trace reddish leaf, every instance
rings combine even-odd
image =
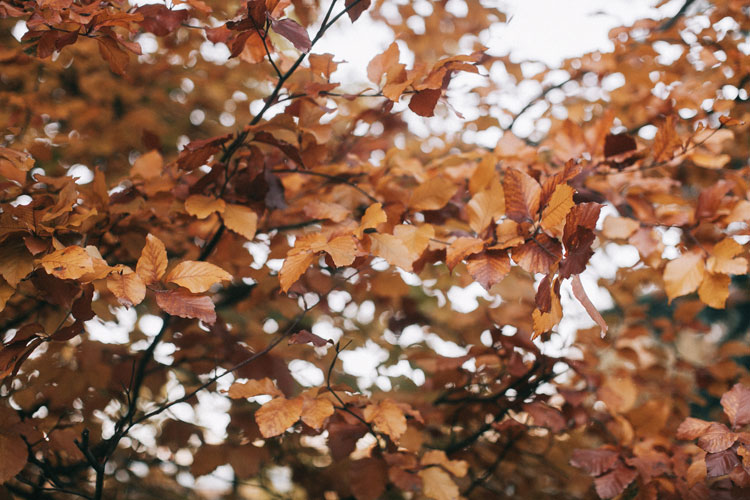
[[[712,423],[703,420],[690,417],[688,417],[681,423],[676,432],[676,438],[684,440],[693,440],[698,438],[706,432]]]
[[[618,460],[618,455],[616,451],[601,449],[577,449],[573,451],[570,461],[570,464],[575,467],[580,468],[590,475],[594,476],[598,476],[612,469]]]
[[[551,297],[551,278],[549,274],[544,276],[544,278],[539,283],[535,297],[535,303],[538,309],[542,312],[549,312],[552,304]]]
[[[750,423],[750,388],[738,383],[733,386],[732,389],[724,394],[721,399],[721,404],[727,416],[734,427],[741,427]]]
[[[698,446],[709,453],[715,453],[726,450],[734,444],[738,439],[738,435],[730,431],[725,425],[717,423],[711,423],[709,427],[701,436],[698,441]]]
[[[624,134],[608,134],[605,139],[604,154],[607,158],[627,153],[636,149],[636,144],[635,139],[628,135],[623,133]]]
[[[300,331],[290,336],[288,343],[290,344],[305,344],[310,343],[317,347],[322,347],[334,342],[327,340],[320,337],[314,334],[307,330],[300,330]]]
[[[517,222],[535,221],[539,208],[541,192],[541,188],[537,181],[526,173],[516,169],[509,169],[506,172],[503,184],[506,206],[506,215],[511,219]]]
[[[171,33],[181,26],[181,25],[188,17],[189,12],[186,10],[169,10],[166,6],[159,4],[143,5],[134,11],[144,16],[144,20],[139,23],[144,31],[150,32],[158,36],[165,36]]]
[[[606,322],[590,300],[583,287],[579,275],[574,275],[572,281],[572,286],[573,294],[585,309],[591,318],[601,329],[601,335],[603,339],[609,329]]]
[[[627,486],[635,480],[638,474],[635,470],[620,464],[619,466],[610,472],[600,477],[594,479],[595,486],[597,493],[601,498],[606,499],[613,498],[623,492]]]
[[[125,69],[129,61],[129,55],[119,47],[118,43],[114,38],[107,36],[96,37],[101,57],[107,61],[112,72],[122,76],[125,74]]]
[[[483,286],[486,290],[490,290],[492,286],[500,282],[507,275],[510,270],[510,262],[506,251],[502,250],[487,250],[481,253],[473,255],[466,260],[466,265],[472,277]]]
[[[551,268],[560,261],[562,254],[562,248],[559,242],[542,233],[537,235],[534,239],[530,239],[520,246],[513,248],[512,253],[513,260],[522,268],[528,272],[533,273],[549,273]]]
[[[310,49],[312,44],[308,34],[304,27],[295,21],[288,18],[278,20],[271,18],[271,26],[274,31],[288,40],[299,50],[303,52],[308,52]]]
[[[185,318],[191,318],[198,319],[208,324],[213,324],[216,320],[216,316],[214,308],[214,304],[210,297],[198,294],[194,294],[182,289],[168,291],[156,293],[156,301],[158,306],[168,314]]]
[[[409,104],[409,108],[418,115],[425,117],[430,117],[434,115],[434,109],[442,93],[441,89],[425,89],[418,92],[411,97]]]
[[[371,3],[371,0],[345,0],[345,6],[347,10],[347,14],[352,22],[355,22],[361,15],[364,11],[368,9]]]
[[[716,453],[707,453],[705,459],[707,477],[711,478],[712,477],[722,476],[730,473],[736,466],[740,464],[740,459],[734,450],[727,449]]]

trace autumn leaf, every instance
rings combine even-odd
[[[351,265],[354,261],[357,249],[357,244],[355,239],[350,235],[346,235],[331,239],[323,248],[325,252],[329,254],[333,260],[336,267],[342,267]]]
[[[201,195],[190,195],[185,202],[185,206],[187,213],[200,219],[204,219],[215,212],[223,213],[226,205],[224,200]]]
[[[678,439],[689,440],[697,439],[707,431],[711,424],[711,423],[703,420],[691,417],[687,417],[679,426],[676,432],[676,436]]]
[[[436,176],[420,184],[412,193],[410,207],[414,210],[420,211],[423,210],[438,210],[444,207],[456,192],[458,188],[454,183],[442,176]]]
[[[329,417],[334,414],[334,405],[326,398],[319,397],[317,398],[303,398],[303,403],[301,416],[301,420],[307,425],[315,429],[321,429]]]
[[[398,64],[399,60],[399,49],[397,44],[394,42],[389,45],[386,51],[374,57],[368,64],[367,69],[367,73],[369,80],[377,85],[380,85],[382,77],[391,67]]]
[[[665,268],[663,276],[665,284],[665,290],[670,303],[676,298],[696,291],[703,280],[705,272],[705,266],[703,258],[700,253],[694,251],[686,253],[675,259],[668,262]]]
[[[635,480],[638,475],[637,471],[623,465],[619,465],[612,471],[604,475],[594,479],[595,487],[596,491],[600,498],[607,499],[613,498],[619,495]]]
[[[294,47],[303,52],[309,52],[312,44],[308,34],[304,27],[292,19],[287,18],[279,20],[271,18],[271,26],[274,31],[291,42],[294,46]]]
[[[442,93],[441,89],[423,89],[412,95],[409,104],[409,108],[418,115],[424,117],[430,117],[434,115],[434,109]]]
[[[533,273],[549,273],[551,268],[560,261],[562,254],[562,248],[559,242],[555,239],[551,238],[545,234],[540,234],[535,237],[527,241],[522,245],[513,248],[511,255],[514,261],[522,268],[528,272]]]
[[[95,38],[98,44],[100,53],[103,59],[107,61],[112,72],[119,75],[124,75],[129,61],[129,55],[120,47],[115,39],[109,36],[100,36]]]
[[[255,418],[262,436],[266,438],[277,436],[283,433],[300,419],[302,412],[303,402],[300,398],[288,399],[282,397],[277,397],[266,403],[257,410],[255,414]]]
[[[365,11],[370,7],[371,0],[345,0],[345,6],[347,10],[347,14],[353,24],[361,15]]]
[[[460,497],[458,487],[448,473],[437,467],[429,467],[419,471],[419,475],[423,483],[423,494],[428,498],[435,500],[458,500]]]
[[[554,236],[562,236],[562,225],[571,209],[575,204],[573,200],[574,189],[566,184],[559,184],[555,189],[550,199],[549,203],[543,210],[540,224],[543,229]]]
[[[717,423],[711,423],[706,431],[704,431],[698,440],[698,446],[707,452],[712,453],[716,453],[727,449],[733,445],[738,439],[738,435],[730,431],[725,425]]]
[[[242,383],[236,382],[230,386],[227,395],[233,399],[240,399],[253,397],[261,395],[270,395],[274,397],[283,396],[283,393],[279,390],[274,382],[270,378],[266,377],[262,379],[252,379]]]
[[[248,207],[234,204],[226,204],[221,216],[226,227],[232,231],[244,237],[249,241],[252,241],[256,233],[258,217],[256,213]]]
[[[500,250],[488,250],[481,253],[473,255],[466,260],[466,265],[472,278],[483,286],[488,291],[496,284],[500,282],[507,275],[510,270],[510,261],[506,251]]]
[[[142,250],[136,266],[136,271],[145,285],[149,285],[159,281],[164,274],[166,270],[168,262],[166,249],[162,241],[152,234],[148,234],[146,238],[146,244]]]
[[[93,261],[84,248],[77,246],[69,246],[47,255],[40,260],[46,272],[60,279],[78,279],[86,274],[94,271]]]
[[[430,450],[425,452],[420,461],[421,465],[425,466],[434,465],[439,465],[456,477],[464,477],[468,471],[469,465],[465,460],[449,460],[444,451],[440,450]]]
[[[0,485],[10,480],[15,476],[22,471],[26,464],[28,454],[26,444],[20,435],[12,431],[10,433],[0,432],[0,457],[3,457],[0,461]]]
[[[146,291],[146,286],[138,274],[133,272],[130,268],[125,267],[123,270],[112,272],[107,278],[107,288],[117,297],[119,302],[127,307],[131,307],[140,304],[145,297]]]
[[[735,384],[730,391],[724,393],[721,399],[721,404],[727,416],[732,424],[735,428],[750,424],[750,388],[741,384]]]
[[[469,218],[469,224],[472,230],[478,234],[485,230],[489,224],[504,214],[505,208],[505,201],[503,189],[499,182],[495,181],[486,189],[475,194],[469,202],[466,207]]]
[[[305,344],[310,343],[317,347],[321,347],[329,345],[329,341],[318,336],[307,330],[302,329],[298,332],[291,335],[288,342],[290,345],[297,344]]]
[[[604,449],[575,449],[571,455],[570,464],[585,471],[588,474],[592,476],[598,476],[612,469],[618,461],[618,453],[612,450]]]
[[[460,237],[451,243],[446,252],[446,265],[451,271],[467,256],[481,252],[484,248],[484,241],[478,238],[468,237]]]
[[[710,255],[706,261],[706,269],[713,273],[718,273],[738,275],[746,274],[748,270],[748,262],[746,258],[736,256],[744,251],[744,247],[731,238],[725,238],[715,245]]]
[[[366,230],[375,228],[380,224],[387,222],[387,217],[382,208],[382,203],[374,203],[368,207],[363,215],[359,226],[355,232],[355,236],[360,240]]]
[[[182,289],[161,292],[157,292],[155,296],[157,304],[162,310],[171,315],[187,318],[191,318],[198,319],[208,324],[213,324],[216,320],[215,310],[213,301],[209,297],[198,294],[194,294]]]
[[[505,212],[510,219],[520,223],[528,221],[534,221],[538,214],[541,191],[541,187],[536,180],[524,172],[511,168],[506,171],[505,178],[503,184],[506,207]]]
[[[608,330],[608,325],[590,300],[586,293],[581,281],[579,275],[574,275],[572,279],[572,288],[574,295],[584,308],[591,318],[601,329],[601,334],[602,338],[605,336]]]
[[[347,219],[351,212],[345,207],[339,204],[315,200],[307,204],[304,209],[305,215],[313,219],[329,219],[335,222],[341,222]]]
[[[19,240],[12,244],[6,244],[0,247],[0,273],[7,283],[14,288],[34,269],[34,259],[27,249],[23,241]]]
[[[640,226],[639,222],[629,218],[612,216],[610,215],[605,218],[603,223],[602,232],[605,237],[611,239],[628,239]]]
[[[175,266],[165,277],[165,281],[177,284],[186,288],[195,293],[201,293],[206,291],[215,284],[221,281],[232,281],[232,276],[221,268],[211,263],[198,261],[183,261]]]
[[[702,281],[698,289],[698,293],[699,297],[704,304],[716,309],[725,309],[726,300],[729,296],[729,290],[731,279],[729,275],[706,272]]]
[[[370,234],[372,242],[371,252],[375,255],[384,259],[390,264],[401,268],[408,271],[412,271],[412,264],[417,257],[413,254],[402,240],[395,236],[390,234]]]
[[[364,417],[367,422],[374,424],[379,431],[384,433],[391,437],[394,441],[398,441],[399,437],[406,431],[407,427],[406,418],[402,409],[391,400],[387,399],[374,404],[368,405],[364,411]]]

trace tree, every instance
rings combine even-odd
[[[254,0],[243,3],[194,0],[136,7],[118,0],[0,0],[0,116],[4,125],[0,154],[0,294],[2,345],[0,352],[0,494],[5,498],[479,498],[740,498],[750,489],[750,425],[748,226],[750,220],[748,6],[739,0],[687,1],[674,17],[611,30],[613,52],[588,54],[532,74],[521,63],[483,48],[490,25],[505,22],[504,12],[480,2],[433,2]],[[364,13],[399,36],[367,65],[367,82],[338,82],[336,55],[316,52],[316,45],[333,27],[357,22]],[[448,291],[476,283],[487,292],[469,312],[457,312]],[[522,85],[538,88],[539,96],[524,105],[497,97]],[[374,358],[378,384],[352,369]],[[474,102],[466,118],[452,107],[461,94]],[[530,117],[535,128],[529,136],[516,137],[518,120]],[[441,120],[461,123],[460,133],[440,131]],[[21,20],[27,29],[19,42],[10,35]],[[412,131],[416,120],[430,132],[427,138]],[[501,137],[487,148],[478,137]]]

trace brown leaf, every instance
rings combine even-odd
[[[29,252],[25,243],[21,240],[17,240],[12,243],[4,242],[0,249],[0,273],[7,283],[14,288],[34,269],[34,260],[32,256]]]
[[[290,400],[283,397],[278,397],[266,403],[259,409],[255,412],[255,419],[261,433],[264,438],[268,438],[280,435],[299,420],[302,414],[303,402],[301,398],[295,398]]]
[[[750,424],[750,388],[738,383],[733,386],[731,390],[723,394],[721,400],[721,404],[727,417],[735,428]]]
[[[167,36],[181,26],[182,23],[188,18],[189,12],[186,10],[169,10],[166,6],[158,4],[152,4],[150,5],[144,5],[135,10],[135,12],[143,15],[144,20],[139,23],[143,30],[154,34],[160,37]]]
[[[541,187],[536,180],[526,173],[516,169],[507,169],[503,184],[506,206],[506,214],[510,219],[520,223],[523,222],[532,222],[536,219],[539,208],[541,191]]]
[[[182,289],[159,292],[155,295],[157,304],[160,308],[169,314],[175,316],[198,319],[208,324],[215,324],[216,318],[214,304],[210,297],[198,294],[194,294]]]
[[[628,239],[640,226],[639,222],[629,218],[612,216],[610,215],[604,219],[602,230],[603,235],[607,238],[612,239]]]
[[[423,89],[412,95],[409,104],[409,108],[415,113],[420,116],[426,117],[430,117],[434,115],[434,109],[442,93],[441,89]]]
[[[302,276],[313,261],[315,256],[314,252],[304,249],[299,251],[295,247],[288,253],[279,273],[279,279],[282,292],[287,293],[290,287]]]
[[[594,479],[595,488],[599,497],[605,499],[614,498],[624,491],[627,486],[635,480],[638,474],[635,470],[621,464],[609,473]]]
[[[399,48],[395,41],[386,50],[386,51],[374,57],[368,64],[367,69],[367,73],[369,80],[377,85],[380,85],[382,77],[391,67],[399,63]]]
[[[716,309],[725,309],[726,300],[729,296],[729,289],[731,281],[730,275],[722,274],[718,274],[706,272],[702,282],[698,289],[698,294],[701,301],[705,304]]]
[[[594,322],[601,328],[601,335],[603,339],[608,331],[608,327],[605,321],[593,304],[586,293],[581,281],[579,275],[574,275],[572,279],[572,287],[573,293],[576,298],[581,304]]]
[[[598,476],[612,469],[618,461],[618,453],[612,450],[600,449],[575,449],[571,455],[570,464],[575,467],[582,469],[588,474],[592,476]]]
[[[253,239],[257,230],[257,226],[258,216],[253,210],[245,206],[233,204],[227,204],[221,216],[226,227],[232,231],[244,237],[249,241]]]
[[[352,22],[355,22],[361,15],[364,11],[368,9],[371,3],[371,0],[345,0],[345,6],[347,9],[347,14]]]
[[[668,262],[665,268],[663,276],[665,284],[665,291],[670,302],[676,298],[696,291],[703,280],[705,272],[705,266],[703,256],[697,251],[693,251],[684,254],[677,258]]]
[[[500,282],[507,275],[510,270],[510,261],[506,251],[502,250],[487,250],[481,253],[473,255],[466,260],[466,266],[473,279],[479,283],[488,291],[496,284]]]
[[[559,242],[543,233],[537,235],[534,239],[530,239],[520,246],[513,248],[512,253],[512,258],[521,268],[530,273],[549,273],[551,268],[560,261],[562,254],[562,248]]]
[[[0,484],[7,482],[21,472],[26,465],[28,456],[26,444],[20,435],[11,430],[8,434],[4,433],[0,433],[0,463]]]
[[[283,393],[279,390],[274,381],[267,377],[262,379],[252,379],[242,383],[235,382],[229,389],[227,395],[233,399],[240,399],[253,397],[261,395],[269,395],[274,397],[283,396]]]
[[[356,500],[377,500],[381,498],[385,492],[387,481],[387,472],[386,465],[382,459],[371,457],[352,461],[349,466],[348,482],[351,486],[352,492]]]
[[[549,203],[544,209],[542,213],[541,226],[545,231],[554,236],[562,236],[562,225],[571,209],[575,205],[573,199],[574,189],[566,184],[559,184],[556,188],[551,197]]]
[[[707,453],[705,458],[706,474],[708,478],[722,476],[730,473],[740,462],[739,458],[735,452],[729,449],[715,453]]]
[[[204,219],[215,212],[223,213],[226,205],[224,200],[202,195],[195,194],[188,197],[185,202],[185,206],[187,213],[200,219]]]
[[[604,152],[604,156],[608,158],[611,157],[616,156],[633,151],[637,148],[635,139],[627,134],[622,133],[620,134],[609,134],[605,137]]]
[[[145,297],[146,291],[146,286],[138,274],[133,272],[130,268],[126,267],[119,272],[112,272],[107,278],[107,287],[117,298],[119,302],[127,307],[131,307],[140,304]]]
[[[303,52],[309,52],[312,44],[308,34],[304,27],[295,21],[289,18],[278,20],[271,18],[271,26],[274,31],[291,42],[294,46],[294,47]]]
[[[429,467],[418,472],[423,482],[423,494],[428,498],[435,500],[459,500],[460,496],[458,487],[448,473],[437,467]]]
[[[78,279],[86,274],[94,271],[94,265],[91,257],[84,248],[77,246],[69,246],[47,255],[40,260],[47,273],[52,275],[61,279]]]
[[[451,271],[467,256],[478,253],[484,249],[484,241],[478,238],[468,237],[460,237],[451,243],[446,252],[446,265]]]
[[[322,347],[328,345],[329,341],[318,336],[307,330],[304,329],[290,336],[288,343],[291,345],[294,344],[305,344],[310,343],[317,347]]]
[[[162,241],[157,237],[149,233],[146,238],[146,244],[142,250],[136,266],[136,271],[145,285],[149,285],[160,280],[166,270],[168,262],[166,249]]]
[[[360,239],[362,238],[365,231],[369,229],[372,229],[383,223],[387,222],[387,216],[383,210],[381,203],[374,203],[369,206],[362,217],[359,227],[355,232],[355,236]]]
[[[439,465],[456,477],[463,477],[468,473],[469,464],[464,460],[449,460],[445,452],[441,450],[427,450],[420,460],[420,464],[424,466],[435,465]]]
[[[165,277],[165,281],[177,284],[188,289],[194,293],[201,293],[206,291],[215,284],[221,281],[232,281],[232,276],[221,268],[211,263],[199,261],[183,261],[176,265]]]
[[[364,411],[364,418],[369,423],[373,423],[379,431],[385,433],[395,441],[406,431],[407,425],[403,410],[390,399],[386,399],[375,404],[371,404],[366,407]]]
[[[458,189],[457,185],[442,176],[435,176],[420,184],[412,193],[410,205],[412,209],[417,211],[430,210],[438,210],[444,207],[453,196]]]
[[[305,424],[317,430],[321,429],[329,417],[334,414],[334,405],[326,398],[319,397],[317,398],[304,398],[302,410],[301,419]]]
[[[334,222],[341,222],[345,220],[350,216],[350,210],[339,204],[315,200],[306,204],[304,210],[305,215],[313,219],[329,219]]]
[[[112,72],[119,75],[125,75],[125,70],[129,61],[129,57],[128,53],[121,49],[116,40],[109,36],[99,36],[95,38],[98,43],[100,53],[103,59],[107,61]]]
[[[709,453],[716,453],[728,449],[735,443],[738,438],[737,434],[731,432],[725,425],[717,423],[711,423],[708,429],[702,434],[698,440],[698,446]]]
[[[469,224],[473,231],[478,234],[485,230],[493,221],[498,219],[504,214],[505,208],[505,201],[503,189],[499,182],[494,181],[485,189],[476,193],[465,207],[469,217]]]
[[[357,244],[355,238],[350,234],[331,239],[323,248],[332,258],[336,267],[343,267],[351,265],[355,260],[357,249]]]
[[[676,438],[684,440],[693,440],[698,438],[706,432],[712,423],[703,420],[691,417],[687,417],[679,426],[676,432]]]

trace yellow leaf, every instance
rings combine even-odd
[[[186,211],[191,215],[195,216],[200,219],[203,219],[215,212],[223,213],[226,205],[224,200],[214,198],[202,195],[191,195],[186,199],[185,204]]]
[[[505,213],[505,202],[504,193],[502,187],[497,180],[491,183],[489,188],[479,192],[474,195],[467,205],[467,211],[469,219],[469,224],[472,230],[477,234],[482,232],[492,221],[497,219]]]
[[[406,418],[401,408],[391,400],[386,400],[367,406],[364,411],[364,417],[367,422],[374,423],[377,429],[391,437],[393,440],[397,440],[407,429],[407,425]]]
[[[429,224],[424,224],[419,226],[403,224],[394,226],[393,235],[401,240],[412,255],[414,261],[418,259],[427,247],[429,243],[430,239],[434,237],[434,228]]]
[[[86,274],[94,271],[93,261],[84,248],[77,246],[69,246],[47,255],[40,260],[47,273],[52,275],[61,279],[77,279]]]
[[[532,339],[535,338],[543,333],[550,331],[553,327],[559,323],[562,318],[562,309],[559,297],[557,295],[552,289],[551,292],[551,306],[549,312],[543,312],[537,308],[532,312],[533,326],[533,332]]]
[[[387,222],[387,216],[383,210],[381,203],[374,203],[367,208],[361,220],[358,228],[355,233],[355,236],[360,239],[362,238],[365,230],[375,228],[380,224]]]
[[[233,399],[240,399],[253,397],[261,395],[270,395],[274,397],[283,396],[283,394],[271,379],[267,377],[262,379],[252,379],[242,383],[235,383],[228,389],[228,396]]]
[[[698,290],[699,297],[702,302],[711,307],[717,309],[724,309],[729,293],[729,288],[731,281],[730,275],[707,272]]]
[[[697,252],[689,252],[667,263],[663,276],[665,284],[665,291],[670,302],[676,298],[694,292],[703,281],[705,270],[705,266],[703,258],[701,254]]]
[[[438,210],[445,206],[456,192],[458,188],[456,184],[441,176],[435,176],[418,186],[412,193],[410,205],[411,208],[418,211],[425,210]]]
[[[423,492],[426,497],[435,500],[459,500],[459,489],[452,479],[449,474],[438,467],[430,467],[419,471],[419,475],[423,483]]]
[[[175,266],[168,274],[165,278],[167,282],[175,283],[186,288],[194,293],[199,293],[207,291],[211,286],[223,280],[232,281],[232,276],[216,265],[207,262],[193,261],[183,261]]]
[[[303,401],[299,398],[289,400],[283,397],[278,397],[266,403],[259,409],[255,412],[255,418],[262,436],[268,438],[279,435],[298,421],[302,413]]]
[[[232,204],[227,204],[222,214],[222,218],[226,227],[250,241],[254,238],[257,230],[257,226],[258,216],[251,208],[240,205]]]
[[[575,191],[572,187],[566,184],[558,184],[547,205],[542,212],[541,227],[546,231],[553,236],[562,236],[562,230],[561,225],[563,225],[566,217],[575,204],[573,200],[573,195]]]
[[[107,279],[107,287],[118,299],[118,301],[127,307],[135,306],[141,303],[145,297],[146,287],[139,275],[135,273],[129,268],[125,267],[122,271],[110,273]]]
[[[144,284],[149,285],[160,280],[167,268],[167,253],[164,245],[162,241],[152,234],[148,234],[146,238],[146,243],[137,262],[136,268],[136,272],[140,277]]]

